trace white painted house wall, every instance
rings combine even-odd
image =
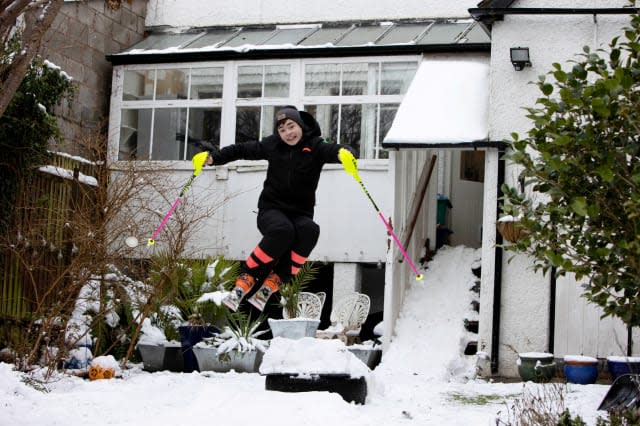
[[[285,24],[358,20],[386,20],[423,17],[430,18],[467,17],[469,8],[477,6],[478,0],[412,0],[393,1],[389,0],[241,0],[232,2],[221,0],[149,0],[146,27],[168,26],[179,27],[262,24]]]
[[[589,45],[592,49],[605,48],[613,36],[621,34],[621,29],[629,20],[628,15],[577,15],[573,16],[527,15],[506,15],[503,21],[496,21],[492,30],[490,116],[490,132],[492,140],[505,140],[514,130],[524,136],[531,126],[522,108],[534,105],[535,99],[541,95],[537,87],[529,83],[550,71],[552,62],[558,62],[567,67],[568,61],[581,52],[584,45]],[[603,357],[613,354],[623,355],[626,348],[626,331],[618,320],[599,321],[600,311],[579,297],[579,288],[572,279],[557,279],[556,330],[549,330],[549,303],[551,299],[549,278],[533,272],[530,260],[520,255],[509,261],[513,254],[505,251],[503,267],[499,364],[501,375],[517,375],[516,362],[518,352],[547,351],[549,333],[555,332],[554,354],[557,358],[569,353]],[[491,331],[493,302],[493,266],[495,238],[495,208],[496,200],[495,177],[488,172],[485,181],[484,226],[479,350],[488,352],[491,346]],[[513,2],[512,7],[532,7],[569,8],[622,7],[628,4],[622,0],[560,1],[525,0]],[[529,47],[532,67],[516,72],[510,62],[509,48],[518,46]],[[517,172],[507,164],[505,176],[506,182],[513,185]],[[497,154],[494,150],[487,160],[487,170],[496,170]]]

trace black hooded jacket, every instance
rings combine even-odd
[[[321,136],[321,131],[317,122],[312,115],[304,111],[298,111],[304,123],[302,139],[293,147],[283,142],[277,132],[259,141],[239,143],[222,148],[219,152],[211,153],[214,165],[221,165],[238,159],[253,160],[268,160],[268,166],[266,178],[258,203],[258,209],[279,209],[287,212],[314,217],[315,195],[322,168],[325,163],[339,163],[338,152],[340,148],[346,148],[353,151],[350,147],[326,142]]]

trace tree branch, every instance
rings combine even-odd
[[[53,22],[63,4],[63,0],[48,0],[41,3],[35,8],[27,8],[25,15],[25,28],[22,39],[22,48],[16,54],[13,61],[7,68],[7,78],[2,83],[0,94],[0,116],[2,116],[20,85],[29,66],[36,54],[40,46],[43,37]]]

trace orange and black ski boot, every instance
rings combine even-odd
[[[263,284],[260,288],[248,301],[259,310],[262,311],[266,305],[267,301],[273,293],[277,292],[282,284],[280,277],[274,272],[270,272],[266,278]]]
[[[229,309],[233,311],[237,311],[239,305],[248,292],[252,289],[255,284],[255,279],[250,275],[246,273],[242,273],[236,278],[235,287],[222,301]]]

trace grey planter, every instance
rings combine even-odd
[[[250,373],[258,371],[262,358],[262,352],[256,350],[244,352],[230,351],[228,359],[219,359],[217,349],[213,347],[201,347],[195,346],[191,348],[197,360],[200,371],[204,371],[227,372],[233,370],[237,372],[246,372]]]
[[[141,355],[143,362],[143,369],[150,372],[163,371],[182,372],[184,368],[184,363],[182,349],[180,344],[153,345],[149,344],[138,344],[137,348]]]
[[[319,319],[306,319],[302,318],[282,319],[275,319],[269,318],[268,323],[271,329],[273,337],[282,337],[296,340],[305,337],[315,337],[320,321]]]

